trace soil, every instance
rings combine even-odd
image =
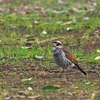
[[[26,100],[32,98],[31,100],[33,100],[33,96],[35,100],[86,100],[91,98],[92,93],[96,93],[95,98],[95,100],[99,100],[100,96],[100,91],[97,91],[93,90],[89,92],[88,89],[89,89],[88,86],[91,88],[92,87],[98,88],[96,89],[99,90],[100,86],[100,67],[95,68],[95,70],[90,69],[88,70],[84,70],[86,71],[88,75],[87,76],[83,75],[77,68],[65,69],[62,74],[61,71],[61,69],[57,67],[52,68],[48,67],[46,68],[42,68],[42,66],[37,65],[37,67],[34,66],[34,60],[32,63],[32,61],[30,62],[24,62],[27,63],[26,66],[21,68],[20,66],[8,65],[0,66],[0,72],[2,72],[2,74],[0,76],[0,82],[1,88],[7,92],[7,94],[5,97],[6,99],[9,98],[9,100]],[[45,86],[47,85],[58,85],[61,89],[60,91],[56,92],[44,92],[40,89]],[[33,91],[27,94],[23,93],[29,88],[27,87],[31,87]],[[30,79],[28,78],[32,78],[31,82],[22,82],[23,79]],[[87,80],[91,82],[89,85],[85,83],[85,80]],[[82,89],[79,89],[78,86],[82,84],[83,85]]]

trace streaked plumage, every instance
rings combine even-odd
[[[75,65],[82,73],[86,75],[86,74],[79,66],[77,61],[75,57],[66,50],[63,45],[60,41],[54,41],[53,44],[53,49],[52,47],[53,52],[53,56],[55,63],[59,66],[63,68],[66,68],[70,66]]]

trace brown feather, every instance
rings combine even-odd
[[[86,74],[79,66],[76,58],[66,50],[64,48],[63,50],[64,52],[66,57],[75,64],[80,71],[86,75]]]
[[[74,63],[78,64],[77,59],[70,53],[68,53],[70,52],[64,49],[63,50],[64,52],[66,57]]]

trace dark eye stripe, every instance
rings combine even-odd
[[[57,43],[55,40],[53,43]]]

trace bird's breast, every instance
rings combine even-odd
[[[53,52],[53,56],[54,60],[57,65],[62,67],[66,67],[72,64],[72,62],[67,58],[66,57],[63,51],[59,50],[60,51],[55,51]]]

